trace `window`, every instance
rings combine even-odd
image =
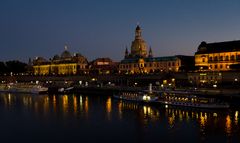
[[[236,60],[240,60],[240,54],[238,54],[236,58]]]
[[[229,56],[226,56],[225,59],[227,61],[229,61]]]
[[[220,56],[220,61],[223,61],[223,56]]]
[[[231,55],[231,59],[230,57],[231,61],[234,61],[235,58],[234,55]]]
[[[221,63],[220,68],[221,70],[223,67]]]
[[[214,61],[218,61],[218,57],[216,55],[214,58]]]
[[[211,62],[212,61],[212,57],[209,57],[209,61]]]
[[[215,65],[215,69],[219,68],[217,67],[219,66]]]
[[[205,62],[205,58],[202,58],[202,62]]]

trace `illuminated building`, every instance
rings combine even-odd
[[[204,71],[227,71],[236,69],[240,68],[240,41],[227,41],[229,42],[210,43],[202,42],[199,46],[197,51],[195,54],[195,66],[199,68],[199,70]]]
[[[72,56],[70,52],[68,50],[66,45],[65,48],[65,49],[61,55],[62,56],[56,55],[52,58],[53,59],[47,60],[41,57],[37,57],[34,61],[33,59],[33,71],[34,75],[70,75],[81,74],[86,73],[87,69],[88,62],[86,58],[80,54],[78,53],[77,53]]]
[[[131,48],[131,52],[129,53],[127,47],[125,51],[125,56],[123,60],[120,62],[119,67],[119,73],[126,74],[150,73],[169,72],[178,72],[187,69],[188,66],[192,66],[195,64],[193,64],[194,61],[192,56],[184,56],[180,55],[176,56],[160,57],[153,57],[153,52],[150,46],[149,51],[148,53],[147,50],[147,45],[145,41],[143,40],[142,35],[142,31],[139,25],[138,25],[135,30],[135,38],[132,42]]]
[[[98,58],[89,63],[89,73],[92,74],[112,74],[117,72],[117,70],[118,66],[117,68],[118,63],[114,62],[109,58]]]
[[[230,86],[239,85],[240,74],[236,71],[240,69],[240,41],[228,41],[226,42],[211,43],[201,42],[201,43],[198,47],[197,51],[195,54],[195,64],[196,70],[188,73],[188,79],[191,84],[198,86],[208,86],[216,88],[219,84],[227,86]]]

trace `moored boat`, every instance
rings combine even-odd
[[[217,98],[203,97],[197,96],[190,93],[186,94],[186,92],[181,92],[175,91],[177,92],[171,91],[173,92],[163,92],[161,96],[160,96],[158,101],[157,102],[167,105],[180,106],[192,107],[203,108],[215,109],[224,108],[229,108],[230,106],[228,103],[224,102],[221,101],[216,99]]]
[[[38,94],[45,93],[49,90],[48,89],[47,87],[44,87],[38,84],[34,84],[22,83],[8,83],[10,84],[5,84],[0,86],[0,90],[1,92],[16,93],[27,93]]]
[[[114,94],[113,97],[117,99],[132,101],[141,102],[150,103],[148,102],[153,102],[157,101],[158,97],[152,92],[152,87],[150,83],[149,90],[148,92],[142,91],[136,92],[138,91],[134,92],[130,92],[130,91],[125,92],[121,92],[118,94]]]
[[[118,94],[114,94],[113,97],[117,99],[132,101],[143,102],[152,102],[157,101],[158,97],[157,99],[157,96],[151,95],[147,93],[141,92],[122,92]]]

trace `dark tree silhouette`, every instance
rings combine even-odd
[[[27,72],[27,64],[19,61],[13,60],[15,61],[8,61],[6,62],[7,72],[10,73],[10,72],[15,73],[23,73]]]
[[[7,72],[7,68],[4,62],[0,62],[0,74],[3,74]]]

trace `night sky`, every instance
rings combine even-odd
[[[143,30],[142,35],[148,45],[152,47],[154,56],[171,56],[180,54],[189,55],[193,55],[201,41],[212,42],[228,41],[240,39],[240,0],[0,0],[0,61],[13,60],[17,60],[26,61],[37,56],[41,56],[46,58],[50,58],[57,54],[61,54],[64,49],[65,44],[69,44],[69,51],[73,53],[78,52],[85,56],[90,60],[100,57],[109,57],[116,61],[121,60],[124,56],[125,47],[130,48],[131,43],[134,38],[134,31],[138,22]]]

